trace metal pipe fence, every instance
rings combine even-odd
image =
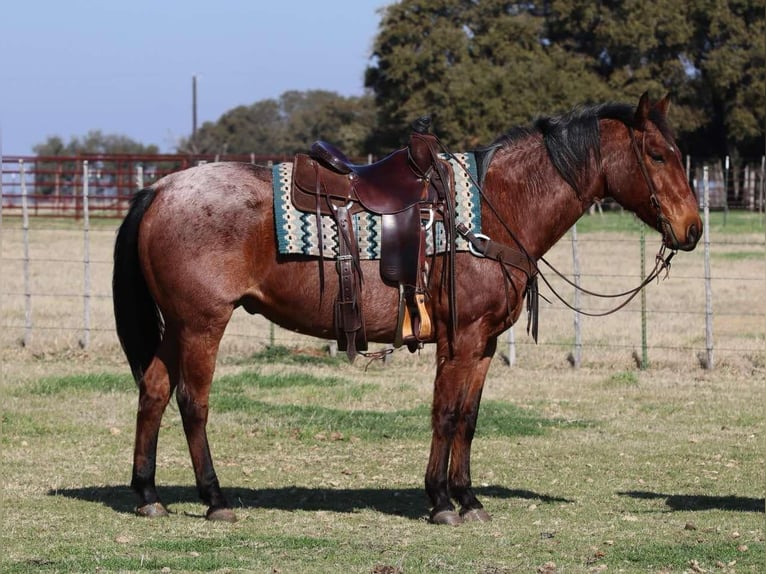
[[[200,163],[220,161],[236,161],[264,165],[293,160],[289,156],[248,154],[230,155],[182,155],[91,154],[79,156],[7,156],[2,158],[0,173],[3,189],[3,208],[7,216],[21,216],[21,187],[26,186],[28,208],[35,217],[47,216],[80,218],[83,214],[83,187],[88,185],[89,217],[108,218],[122,218],[126,212],[130,199],[136,191],[153,183],[165,175]],[[724,158],[687,158],[686,162],[691,184],[701,193],[704,169],[708,169],[709,209],[725,211],[742,209],[763,213],[766,209],[764,177],[765,157],[742,159],[735,164],[728,156]],[[83,171],[83,161],[90,166],[86,177]],[[370,158],[357,158],[361,164]],[[703,200],[699,192],[700,208]]]

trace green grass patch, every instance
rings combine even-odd
[[[604,211],[603,214],[585,215],[578,220],[577,227],[578,233],[607,232],[617,232],[638,233],[645,224],[630,212],[618,210]],[[764,217],[757,213],[746,211],[729,211],[727,215],[722,211],[714,211],[709,214],[709,223],[711,232],[715,234],[750,234],[755,233],[762,234],[765,228]]]
[[[275,363],[305,365],[339,365],[349,363],[344,353],[334,357],[330,356],[325,350],[317,348],[310,349],[306,348],[291,347],[280,345],[273,346],[267,346],[263,349],[245,358],[233,360],[231,364],[241,365],[252,364],[270,364]]]
[[[714,259],[729,261],[763,260],[765,256],[763,251],[735,251],[731,252],[714,252],[711,254]]]
[[[94,373],[92,374],[72,375],[57,377],[46,377],[33,383],[31,393],[38,395],[52,395],[61,393],[82,392],[108,393],[113,392],[134,392],[136,388],[134,381],[128,374]]]
[[[423,405],[410,409],[387,411],[359,410],[346,410],[315,405],[289,405],[268,403],[239,395],[217,394],[211,401],[211,408],[218,412],[238,412],[247,414],[249,419],[255,421],[259,430],[276,435],[288,434],[301,439],[310,439],[320,434],[334,433],[345,438],[352,436],[368,440],[427,438],[430,434],[430,406]],[[553,427],[561,428],[565,427],[576,428],[586,426],[583,421],[566,421],[559,419],[546,419],[509,403],[485,400],[482,404],[477,436],[501,437],[539,435]]]
[[[2,433],[0,433],[0,443],[5,444],[10,444],[20,437],[26,438],[47,436],[59,431],[62,429],[57,428],[55,421],[51,421],[42,417],[38,414],[14,413],[16,412],[5,411],[0,418],[2,421]]]
[[[603,383],[607,386],[614,387],[633,386],[637,385],[639,381],[639,377],[637,373],[633,371],[619,371],[609,376]]]
[[[740,234],[763,233],[765,228],[765,219],[761,214],[748,211],[732,210],[727,213],[720,211],[714,211],[710,213],[710,229],[712,233]]]
[[[427,438],[430,433],[430,405],[424,404],[409,409],[389,410],[365,410],[337,408],[320,404],[290,404],[263,401],[251,396],[251,390],[284,391],[298,390],[300,394],[290,397],[293,403],[295,396],[305,399],[314,397],[312,393],[305,394],[305,390],[336,388],[335,396],[342,396],[344,400],[357,400],[379,389],[377,384],[363,384],[333,376],[320,376],[304,373],[281,373],[263,374],[257,371],[247,371],[223,376],[214,381],[211,392],[211,411],[219,413],[242,413],[247,415],[262,432],[276,436],[286,435],[302,439],[310,439],[321,433],[335,433],[347,438],[352,436],[369,440],[397,439],[418,437]],[[576,428],[586,426],[585,422],[543,418],[530,411],[502,401],[483,401],[477,432],[479,436],[501,437],[539,435],[551,428]],[[42,378],[31,385],[31,394],[46,396],[73,393],[102,393],[134,391],[134,386],[129,376],[103,373]],[[48,434],[49,430],[44,421],[33,417],[4,413],[3,418],[5,428],[15,434],[32,435]]]
[[[196,538],[165,540],[154,540],[147,543],[145,547],[168,552],[196,552],[200,554],[246,547],[263,549],[268,548],[293,551],[307,549],[326,548],[336,546],[336,542],[327,539],[304,536],[283,536],[265,535],[254,538],[250,536],[234,534],[229,534],[224,538]]]
[[[132,545],[120,546],[113,544],[113,551],[94,552],[91,547],[72,547],[52,548],[42,556],[4,565],[4,572],[10,573],[35,572],[133,572],[137,571],[158,572],[168,568],[171,572],[203,572],[234,568],[241,571],[244,561],[249,564],[278,559],[282,560],[289,554],[291,559],[309,563],[313,560],[331,558],[337,554],[339,543],[330,539],[297,535],[269,535],[257,536],[229,533],[225,537],[213,538],[158,539]]]
[[[699,573],[721,568],[720,563],[726,565],[735,560],[738,571],[750,571],[744,569],[758,565],[764,554],[764,544],[760,543],[749,545],[746,552],[738,549],[739,543],[735,541],[687,542],[643,544],[622,549],[616,546],[608,553],[607,561],[612,564],[646,568],[656,571],[680,571],[696,564]]]
[[[254,389],[273,390],[277,389],[281,390],[294,388],[311,387],[333,387],[351,383],[341,378],[335,377],[315,376],[310,374],[298,373],[262,374],[257,371],[246,371],[238,374],[225,375],[214,380],[212,393],[220,395],[241,393],[250,388]]]
[[[614,211],[606,211],[601,214],[585,215],[577,221],[577,229],[578,233],[606,232],[623,232],[636,233],[640,232],[643,222],[630,212],[616,210]]]

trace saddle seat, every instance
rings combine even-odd
[[[309,156],[338,173],[347,176],[352,185],[354,196],[350,200],[358,200],[366,210],[379,214],[389,214],[398,213],[416,204],[427,203],[435,203],[437,199],[435,190],[429,185],[429,166],[422,172],[419,165],[410,157],[409,147],[395,151],[377,162],[367,165],[354,164],[334,145],[320,140],[312,144]]]

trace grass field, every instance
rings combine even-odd
[[[18,346],[24,312],[18,275],[20,235],[16,222],[3,221],[2,450],[2,572],[360,572],[553,573],[628,572],[762,572],[766,563],[764,425],[766,267],[762,222],[728,220],[726,228],[713,226],[716,369],[700,369],[697,353],[704,347],[700,251],[676,256],[670,279],[650,288],[650,367],[639,371],[632,355],[639,339],[636,306],[604,319],[586,319],[584,365],[572,370],[565,358],[571,346],[571,314],[553,306],[543,308],[540,345],[521,344],[515,368],[495,360],[488,378],[474,447],[473,480],[494,521],[451,528],[428,525],[423,479],[430,438],[428,419],[434,360],[432,348],[415,355],[397,352],[391,365],[346,362],[317,354],[323,343],[277,330],[278,347],[266,348],[268,325],[260,319],[237,314],[227,334],[213,388],[209,434],[218,474],[240,520],[232,525],[204,521],[177,408],[172,404],[163,421],[158,458],[158,485],[173,515],[156,521],[134,516],[135,498],[128,488],[137,392],[112,334],[108,298],[94,302],[95,341],[87,351],[77,346],[81,298],[66,296],[77,291],[82,267],[74,262],[82,249],[82,233],[67,224],[45,224],[32,235],[34,288],[58,295],[34,299],[36,330],[27,349]],[[602,228],[589,218],[581,228],[581,264],[588,275],[611,289],[635,283],[636,232],[609,215]],[[94,291],[108,294],[112,225],[93,229]],[[571,247],[564,241],[549,257],[566,268]]]

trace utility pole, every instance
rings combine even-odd
[[[192,142],[194,143],[196,139],[197,123],[197,75],[195,74],[192,78]]]

